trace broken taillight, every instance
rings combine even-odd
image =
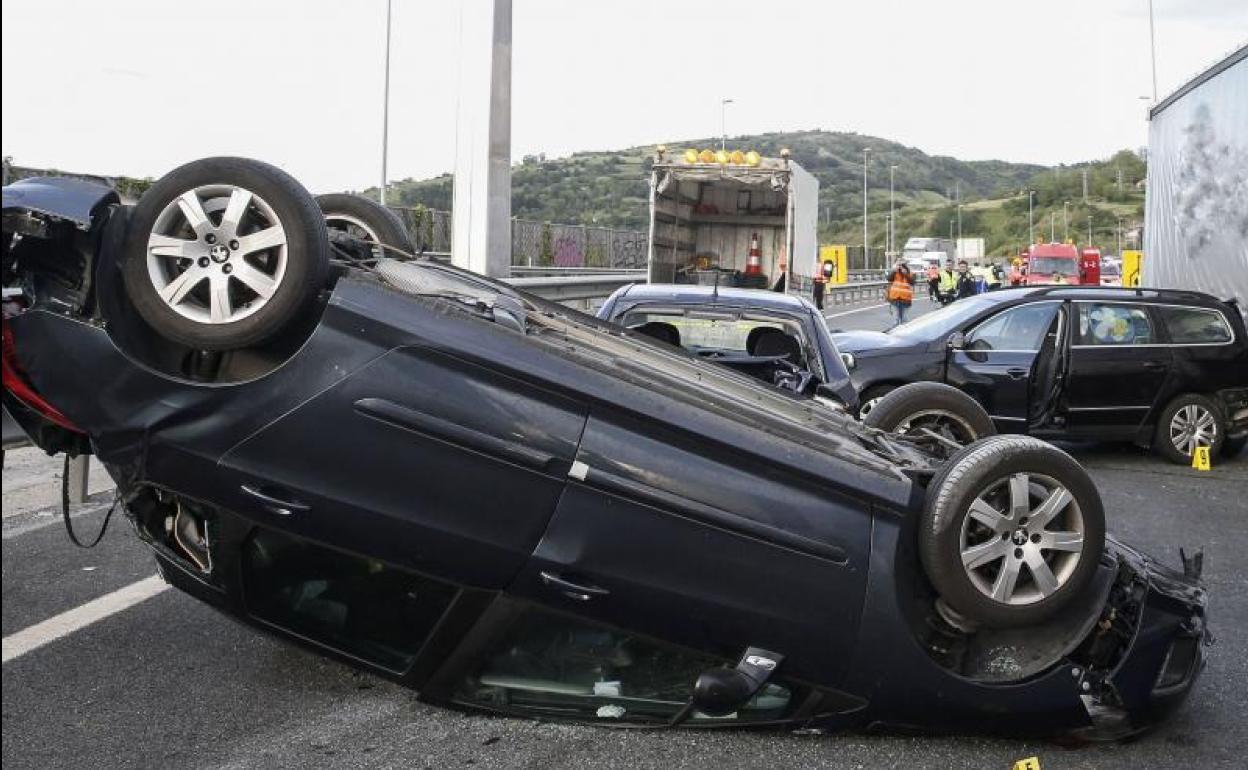
[[[18,362],[14,340],[7,318],[3,320],[2,337],[2,373],[3,385],[6,391],[50,421],[63,428],[78,433],[84,432],[56,408],[40,395],[27,380]]]

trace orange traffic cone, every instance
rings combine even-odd
[[[757,233],[753,233],[752,236],[747,256],[747,264],[744,272],[748,275],[762,275],[761,254],[761,250]]]

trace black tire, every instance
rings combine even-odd
[[[357,195],[336,193],[317,196],[316,201],[327,221],[329,230],[347,233],[386,245],[410,254],[414,251],[413,245],[401,220],[393,211],[370,199]],[[391,253],[386,256],[396,257],[402,255]],[[381,252],[373,256],[383,256]]]
[[[874,385],[865,389],[861,395],[859,401],[860,402],[858,417],[865,420],[866,415],[870,413],[870,409],[875,405],[870,402],[883,398],[886,395],[894,390],[899,386],[891,384],[885,384],[881,385]]]
[[[1171,441],[1171,430],[1178,414],[1190,407],[1197,415],[1209,415],[1212,419],[1211,427],[1214,433],[1208,443],[1211,458],[1219,456],[1224,443],[1226,430],[1222,410],[1213,400],[1200,394],[1188,393],[1175,397],[1163,410],[1159,417],[1154,438],[1154,445],[1159,454],[1170,462],[1182,465],[1192,465],[1192,452],[1181,450]]]
[[[144,193],[131,217],[123,249],[123,279],[130,299],[144,320],[159,334],[178,343],[202,350],[227,350],[257,346],[280,334],[300,313],[304,312],[326,282],[329,262],[328,238],[325,223],[313,198],[295,179],[274,166],[252,159],[221,157],[196,160],[169,172]],[[149,273],[149,242],[158,228],[174,228],[189,245],[188,253],[213,238],[212,257],[171,257]],[[215,217],[210,207],[219,206],[236,188],[251,194],[238,222],[237,238],[218,244],[216,233],[227,234],[224,208]],[[181,301],[165,302],[154,281],[167,278],[166,292],[181,275],[191,270],[189,264],[214,273],[196,281]],[[200,235],[185,214],[170,213],[187,192],[193,192],[208,220],[209,234]],[[280,224],[284,243],[247,250],[244,238]],[[222,304],[238,321],[220,313],[218,322],[211,320],[217,268],[230,277],[222,279],[228,301]],[[240,277],[247,266],[265,272],[267,299]],[[230,250],[218,263],[217,246],[227,246]],[[205,206],[199,195],[216,195],[204,200],[213,205]]]
[[[958,613],[985,626],[1003,628],[1035,625],[1052,617],[1083,591],[1092,580],[1104,549],[1105,526],[1103,506],[1095,485],[1080,465],[1065,452],[1032,437],[1009,435],[984,438],[958,451],[929,484],[918,536],[919,553],[926,574],[942,598]],[[996,574],[977,572],[974,579],[963,564],[964,537],[970,538],[977,527],[987,530],[978,517],[971,517],[971,505],[982,495],[1010,494],[1010,478],[1025,473],[1032,482],[1026,487],[1029,505],[1041,499],[1049,482],[1066,490],[1075,506],[1068,502],[1059,507],[1050,522],[1002,522],[1006,529]],[[1017,580],[1023,580],[1024,570],[1031,590],[1003,600],[989,595],[1008,559],[1032,558],[1032,540],[1038,533],[1055,532],[1081,532],[1079,551],[1045,549],[1036,543],[1034,549],[1056,580],[1056,588],[1045,595],[1030,568],[1018,565]],[[971,547],[985,547],[997,544],[996,534],[988,534]],[[1048,530],[1052,522],[1073,528],[1069,530]],[[995,560],[986,561],[979,569],[991,570]],[[1038,528],[1033,532],[1026,529],[1028,523]],[[986,577],[993,577],[993,584],[988,587]]]
[[[985,410],[969,396],[952,386],[934,382],[917,382],[901,386],[888,392],[868,413],[863,419],[865,425],[889,432],[909,432],[920,427],[933,428],[960,444],[965,445],[979,439],[996,433],[992,420]]]

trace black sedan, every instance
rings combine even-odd
[[[1205,595],[1195,558],[1178,573],[1107,537],[1097,488],[1072,457],[1031,437],[991,436],[939,461],[924,439],[876,431],[835,410],[633,332],[424,259],[391,259],[383,212],[365,213],[358,244],[345,226],[332,238],[314,201],[282,171],[254,161],[209,158],[176,170],[157,182],[131,210],[109,190],[49,180],[4,189],[4,404],[44,449],[95,453],[116,480],[120,503],[167,581],[256,627],[415,688],[428,701],[497,712],[619,725],[887,725],[922,729],[1116,737],[1143,729],[1174,709],[1192,689],[1206,655]],[[141,636],[116,653],[144,658]]]
[[[1080,438],[1130,441],[1155,448],[1174,463],[1190,464],[1197,446],[1230,456],[1238,453],[1248,441],[1248,342],[1243,317],[1235,305],[1192,291],[1087,287],[1036,287],[1009,289],[970,297],[885,332],[853,331],[833,334],[837,347],[851,364],[850,376],[861,396],[863,414],[869,413],[883,395],[906,383],[930,381],[952,384],[984,406],[998,431],[1052,438]]]

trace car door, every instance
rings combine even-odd
[[[1101,437],[1132,437],[1154,406],[1172,367],[1172,351],[1159,336],[1157,319],[1152,316],[1149,306],[1142,303],[1080,301],[1073,303],[1071,349],[1064,407],[1067,431]]]
[[[581,404],[483,363],[491,345],[520,358],[527,354],[522,337],[483,322],[475,330],[480,344],[473,359],[417,344],[395,348],[272,423],[229,451],[220,462],[226,504],[261,524],[466,586],[502,589],[534,550],[563,489],[587,413]],[[428,323],[457,323],[431,314]]]
[[[737,423],[720,423],[714,440],[675,429],[667,422],[603,408],[590,416],[567,489],[532,559],[512,588],[513,593],[562,610],[731,660],[753,645],[786,655],[786,672],[828,685],[840,680],[851,657],[867,574],[871,506],[837,491],[836,487],[770,463],[766,457],[800,451],[795,443]],[[835,465],[827,457],[825,472],[835,479]]]
[[[1041,365],[1053,354],[1062,321],[1061,300],[1051,300],[1012,306],[978,322],[965,332],[962,346],[947,351],[947,382],[969,394],[986,409],[1000,432],[1027,433],[1032,404],[1038,400],[1036,385],[1044,369]]]

